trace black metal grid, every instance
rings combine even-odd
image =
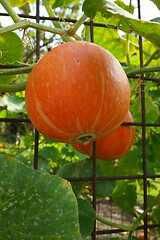
[[[142,142],[143,164],[143,175],[125,176],[103,177],[97,177],[96,151],[96,142],[93,142],[93,177],[70,178],[66,179],[71,182],[82,181],[93,181],[93,207],[96,211],[96,195],[97,181],[103,181],[133,179],[143,179],[143,191],[144,211],[147,206],[147,179],[160,178],[160,174],[152,175],[147,175],[146,147],[146,127],[160,127],[160,124],[146,123],[145,114],[145,81],[160,82],[160,80],[156,78],[148,78],[141,75],[141,101],[142,119],[142,123],[123,123],[123,125],[127,125],[142,126]],[[33,15],[19,14],[20,17],[25,18],[32,19],[36,19],[37,24],[41,20],[47,20],[62,21],[74,23],[76,22],[76,20],[70,19],[65,19],[49,17],[40,16],[40,1],[36,0],[36,11],[35,16]],[[94,26],[99,27],[117,29],[117,26],[111,25],[107,25],[99,23],[95,23],[92,21],[83,23],[90,26],[90,34],[91,42],[94,42]],[[93,230],[92,235],[92,240],[95,240],[97,235],[109,234],[116,233],[121,233],[126,231],[119,229],[103,230],[97,231],[96,228],[96,221],[95,221]],[[34,169],[38,170],[38,150],[39,132],[35,129],[34,153]],[[160,227],[160,224],[150,224],[149,226],[147,219],[147,215],[144,219],[144,225],[137,228],[137,229],[144,229],[144,239],[147,239],[147,233],[149,229]],[[0,118],[0,122],[30,122],[30,119],[18,118]],[[40,55],[40,35],[39,30],[36,30],[36,56],[38,61]],[[140,61],[140,67],[143,67],[143,57],[142,50],[143,52],[142,38],[143,37],[139,36]],[[141,19],[140,0],[137,0],[138,6],[138,18]],[[128,75],[129,78],[138,79],[140,76],[132,75]],[[0,16],[8,16],[8,14],[4,13],[0,13]]]

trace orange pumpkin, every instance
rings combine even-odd
[[[26,107],[30,120],[38,131],[46,137],[55,141],[72,143],[81,142],[89,141],[99,139],[106,136],[120,125],[129,108],[130,102],[130,86],[126,74],[121,66],[111,53],[96,44],[82,41],[72,41],[58,46],[49,51],[40,59],[31,72],[27,83],[25,97]]]
[[[144,233],[140,233],[138,236],[139,239],[144,239]],[[152,240],[152,239],[149,235],[149,233],[147,237],[149,239],[147,240]]]
[[[103,139],[97,141],[97,145],[96,150],[97,158],[105,160],[112,160],[117,159],[123,156],[128,153],[132,146],[134,142],[135,136],[135,126],[126,126],[122,125],[109,135]],[[87,155],[92,157],[93,153],[93,145],[91,141],[88,145],[85,145],[81,143],[71,144],[76,150]],[[124,119],[124,122],[133,122],[133,118],[129,110]]]

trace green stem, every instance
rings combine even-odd
[[[83,14],[79,20],[75,23],[71,30],[72,34],[74,35],[79,28],[85,21],[88,17],[87,16],[86,14]]]
[[[104,219],[99,216],[96,215],[96,220],[100,221],[101,222],[112,227],[118,228],[124,230],[129,231],[133,231],[134,230],[132,226],[119,224],[119,223],[112,222],[108,220]]]
[[[21,20],[19,16],[18,16],[10,5],[7,0],[0,0],[1,3],[4,8],[10,16],[15,23],[22,21]]]
[[[32,66],[22,67],[17,68],[5,69],[0,69],[0,76],[3,75],[14,75],[19,74],[30,73],[34,66],[35,65],[30,65]]]
[[[129,34],[127,32],[127,63],[130,68],[131,68],[130,60],[129,55],[130,44],[129,43]]]
[[[9,32],[16,30],[20,28],[24,28],[23,29],[31,27],[32,28],[39,30],[41,30],[53,33],[55,34],[70,36],[68,32],[68,31],[61,29],[57,28],[53,28],[46,26],[42,25],[42,24],[30,22],[29,20],[25,20],[20,22],[19,22],[9,26],[2,28],[0,28],[0,34],[6,33]],[[75,34],[71,37],[73,37],[77,40],[83,40],[76,34]]]
[[[25,90],[25,88],[27,81],[26,82],[18,84],[12,84],[14,85],[8,84],[0,84],[0,92],[3,93],[10,93],[17,92]]]
[[[125,73],[129,75],[130,74],[141,74],[151,72],[160,72],[160,66],[156,66],[152,67],[145,67],[132,70],[131,70]]]
[[[20,28],[28,27],[30,23],[28,20],[24,20],[24,21],[19,22],[6,27],[0,28],[0,34],[2,34],[10,32],[16,30]]]
[[[141,221],[142,220],[143,220],[149,210],[150,211],[155,205],[159,204],[160,200],[160,192],[157,196],[157,197],[154,198],[152,202],[149,203],[147,207],[142,214],[138,217],[134,223],[133,228],[134,226],[134,230],[138,227]]]
[[[136,44],[130,41],[128,41],[129,45],[135,46],[134,47],[138,50],[139,50],[139,46]],[[151,54],[143,50],[143,52],[145,55],[150,57],[151,55]],[[124,39],[126,38],[120,37],[120,40],[124,42],[125,40],[125,42],[128,40]]]
[[[144,65],[144,67],[147,67],[152,60],[155,59],[156,55],[159,53],[160,49],[156,49],[155,51],[149,58]]]
[[[62,29],[58,28],[53,28],[46,26],[36,23],[32,23],[31,21],[30,26],[32,27],[39,30],[47,31],[53,33],[58,34],[62,36],[70,36],[70,35],[67,30]],[[80,38],[77,34],[73,34],[75,35],[71,36],[77,40],[82,40],[81,37]]]
[[[130,231],[128,236],[128,240],[132,240],[132,237],[133,231]]]
[[[104,219],[97,215],[96,216],[96,220],[97,220],[103,223],[112,227],[114,227],[124,230],[131,232],[135,230],[137,229],[140,224],[141,220],[143,220],[149,210],[150,211],[155,205],[159,204],[160,200],[160,193],[156,196],[158,197],[155,197],[153,201],[149,203],[147,208],[144,211],[136,220],[133,225],[134,226],[127,225],[123,225],[118,223],[112,222],[108,220]],[[131,235],[133,233],[130,233],[130,234]]]
[[[43,0],[43,5],[44,5],[49,16],[50,17],[51,17],[55,18],[56,16],[54,12],[53,11],[53,10],[50,5],[48,1],[49,0]],[[55,21],[52,21],[53,25],[57,28],[62,28],[59,22]]]
[[[43,3],[50,18],[51,17],[55,18],[56,17],[55,13],[54,13],[52,8],[49,3],[48,0],[43,0]],[[52,21],[53,25],[57,28],[63,29],[62,28],[62,27],[60,23],[56,21]],[[62,40],[65,42],[67,42],[71,40],[69,37],[63,36],[62,35]]]
[[[130,48],[129,39],[129,33],[127,33],[127,39],[126,37],[127,41],[127,62],[129,67],[131,68],[130,60],[129,53]],[[129,14],[131,11],[131,0],[130,0],[129,9]]]

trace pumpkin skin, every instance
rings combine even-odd
[[[135,136],[135,126],[126,126],[122,125],[103,139],[97,141],[96,153],[97,157],[97,158],[105,160],[114,160],[119,158],[127,154],[131,148],[134,142]],[[81,143],[71,144],[76,150],[87,155],[92,157],[93,155],[93,145],[91,141],[89,144],[85,145]],[[124,122],[133,122],[133,118],[129,110],[124,119]]]
[[[31,72],[26,85],[25,100],[27,112],[31,121],[34,126],[41,134],[50,139],[61,142],[75,143],[78,142],[84,142],[87,135],[89,141],[99,139],[106,136],[120,125],[124,118],[129,108],[130,102],[130,88],[127,76],[119,63],[110,52],[95,44],[82,41],[72,41],[58,46],[49,51],[40,59]]]

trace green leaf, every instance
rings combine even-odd
[[[118,31],[119,30],[107,28],[94,27],[94,42],[107,50],[111,53],[112,53],[115,58],[120,62],[125,62],[127,59],[128,47],[128,43],[126,39],[119,36]],[[131,57],[134,53],[138,53],[138,51],[135,46],[134,44],[138,44],[138,42],[136,38],[132,36],[129,37],[130,42],[129,47],[129,56]],[[95,18],[95,21],[98,22],[102,22],[106,24],[110,24],[110,25],[114,24],[113,20],[109,19],[105,20],[103,17],[98,14],[97,14]]]
[[[107,176],[112,176],[112,173],[111,173],[114,169],[115,167],[113,163],[113,161],[106,161],[98,159],[98,165],[99,165],[101,170],[103,173],[104,174]]]
[[[56,149],[53,145],[52,147],[43,147],[43,148],[39,150],[39,156],[40,156],[46,159],[52,159],[57,158],[59,154],[57,148]]]
[[[95,217],[96,217],[96,213],[92,206],[88,201],[81,198],[78,198],[77,200],[78,202],[79,214],[80,230],[82,237],[86,237],[90,235],[91,235],[91,234],[93,230]]]
[[[51,166],[50,166],[48,161],[45,159],[39,156],[38,157],[38,170],[43,173],[50,173],[51,171]],[[17,160],[32,168],[34,165],[34,155],[30,154],[30,159],[29,159],[25,157],[24,158],[25,151],[20,154],[17,154],[16,157]]]
[[[62,168],[58,171],[58,175],[64,178],[81,177],[92,177],[93,175],[93,166],[92,159],[88,158],[84,160],[79,162],[66,164],[67,165],[62,166]],[[97,198],[105,197],[110,196],[113,191],[116,184],[115,181],[101,181],[97,182]],[[86,185],[86,182],[72,182],[71,184],[76,195],[79,195]],[[98,164],[97,167],[97,176],[104,176]]]
[[[114,175],[115,173],[119,176],[129,176],[138,174],[140,170],[139,162],[139,158],[136,156],[134,152],[130,150],[127,154],[118,161],[116,168],[116,170],[114,170]]]
[[[50,2],[51,5],[53,1],[52,9],[53,8],[54,9],[55,8],[65,6],[71,3],[79,2],[81,0],[51,0],[51,4]]]
[[[156,17],[158,18],[151,19],[150,22],[156,22],[160,23],[160,17]]]
[[[95,17],[96,13],[102,9],[103,5],[103,0],[85,0],[83,4],[82,10],[84,11],[86,15],[92,19]]]
[[[159,115],[159,110],[157,104],[153,102],[151,97],[150,96],[146,94],[145,97],[145,107],[146,111],[145,112],[146,118],[146,122],[149,123],[155,122],[158,119]],[[130,107],[132,114],[133,117],[135,122],[141,122],[142,120],[141,100],[141,96],[139,95],[135,100],[133,104]]]
[[[125,156],[118,160],[115,166],[114,166],[112,162],[105,162],[101,160],[98,160],[99,164],[101,167],[101,169],[105,175],[110,176],[129,176],[138,174],[140,170],[139,159],[131,149]]]
[[[21,8],[25,14],[29,15],[31,12],[30,6],[29,3],[25,3]]]
[[[158,221],[160,224],[160,205],[159,205],[152,210],[152,214],[155,218],[157,222]]]
[[[97,190],[96,194],[97,198],[105,198],[111,195],[116,185],[116,182],[114,181],[97,181]]]
[[[122,28],[124,32],[125,31],[127,26],[127,32],[131,31],[142,36],[153,43],[154,44],[158,47],[160,47],[160,24],[158,23],[134,19],[132,14],[130,14],[116,4],[112,2],[105,0],[97,1],[99,0],[86,0],[83,5],[83,10],[87,16],[91,18],[95,17],[97,11],[101,12],[101,13],[104,17],[108,18],[108,13],[113,15],[115,17],[120,21],[121,21],[121,30]]]
[[[160,11],[160,1],[158,0],[151,0],[157,7]]]
[[[8,110],[4,109],[0,112],[0,118],[6,118],[7,116],[7,111]]]
[[[4,96],[0,98],[0,106],[7,106],[7,110],[13,112],[18,113],[22,112],[26,110],[25,107],[25,102],[23,98],[20,98],[14,95],[4,95]]]
[[[119,181],[112,195],[113,200],[116,205],[121,208],[128,211],[133,211],[136,202],[136,198],[137,198],[135,185],[132,184],[128,181]]]
[[[150,149],[151,147],[151,153],[153,157],[154,161],[154,162],[157,167],[160,166],[159,160],[160,158],[160,153],[159,149],[160,143],[160,135],[156,133],[151,132],[150,138],[151,140],[151,144]]]
[[[74,157],[74,152],[69,150],[66,145],[64,148],[63,147],[61,151],[65,156]]]
[[[122,0],[116,0],[115,3],[123,9],[131,13],[132,15],[134,11],[134,6],[133,5],[129,6],[125,4],[124,4]]]
[[[138,20],[130,18],[127,18],[123,16],[119,16],[119,17],[124,23],[128,28],[129,29],[135,33],[143,37],[153,43],[155,46],[159,48],[160,46],[160,32],[159,34],[160,28],[160,24],[158,23],[146,21]]]
[[[77,202],[70,185],[66,180],[59,178],[61,177],[41,173],[30,168],[10,157],[5,155],[0,155],[0,197],[0,239],[6,240],[10,239],[15,240],[19,239],[32,240],[36,240],[45,239],[49,240],[53,239],[70,240],[81,240],[81,236],[79,232],[79,222]]]
[[[9,4],[13,7],[21,7],[26,3],[33,3],[37,1],[35,0],[13,0],[15,1],[11,0],[8,0]]]
[[[93,18],[94,18],[97,12],[100,12],[107,15],[108,17],[108,15],[107,11],[111,13],[117,13],[117,12],[125,16],[129,16],[130,14],[126,11],[120,7],[116,4],[112,2],[105,0],[85,0],[83,4],[83,8],[82,9],[88,17]]]
[[[21,40],[17,35],[17,34],[11,32],[9,33],[8,33],[0,35],[0,47],[1,45],[0,52],[0,64],[5,65],[18,65],[18,64],[21,59],[23,52],[23,45]],[[8,76],[0,76],[0,83],[8,83],[16,79],[16,75],[12,75]]]

